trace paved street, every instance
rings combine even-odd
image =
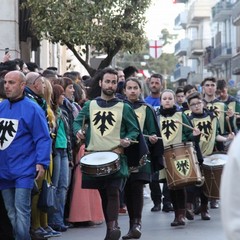
[[[220,240],[227,240],[223,233],[221,224],[220,219],[220,209],[210,209],[210,214],[212,218],[210,221],[204,221],[200,220],[200,216],[195,216],[195,220],[191,221],[188,221],[186,227],[170,227],[170,224],[174,217],[174,213],[154,212],[156,213],[151,212],[152,203],[150,199],[145,199],[143,215],[142,234],[141,240],[150,240],[154,239],[159,240]],[[82,227],[70,229],[66,232],[61,237],[55,239],[62,240],[79,240],[83,239],[92,240],[103,240],[105,236],[105,224],[95,226],[91,227]],[[128,216],[119,216],[119,224],[121,228],[122,235],[126,234],[128,230]]]

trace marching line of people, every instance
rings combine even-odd
[[[46,239],[59,236],[70,227],[83,222],[106,223],[106,231],[105,240],[118,240],[121,236],[121,230],[118,221],[119,212],[126,206],[129,219],[129,230],[121,239],[139,239],[142,234],[142,214],[145,184],[149,184],[153,205],[152,212],[163,211],[174,211],[174,220],[169,224],[173,227],[186,225],[186,219],[194,220],[194,204],[200,199],[199,211],[202,220],[211,220],[208,210],[208,202],[213,208],[218,206],[220,182],[216,185],[217,197],[207,190],[208,178],[203,169],[207,167],[206,158],[216,153],[225,154],[239,127],[239,102],[227,94],[227,86],[224,81],[213,78],[205,78],[202,83],[203,94],[198,93],[195,86],[187,85],[175,91],[163,88],[163,76],[155,73],[145,83],[135,76],[137,71],[136,67],[127,67],[125,71],[106,68],[100,71],[91,79],[86,88],[80,74],[68,72],[61,76],[49,69],[42,72],[29,72],[24,67],[24,71],[17,68],[0,72],[4,89],[1,96],[4,100],[0,103],[0,128],[1,138],[0,155],[1,163],[0,167],[1,211],[4,215],[4,223],[9,232],[0,231],[6,240]],[[35,181],[41,191],[42,181],[47,178],[56,188],[57,207],[55,212],[43,212],[38,207],[39,193],[31,194]],[[223,168],[223,164],[216,163],[218,167]],[[126,79],[122,77],[125,73],[129,75]],[[151,94],[146,97],[147,88]],[[49,168],[50,176],[45,173]],[[162,190],[160,184],[164,184]]]

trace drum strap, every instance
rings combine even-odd
[[[124,154],[124,148],[119,146],[119,147],[112,149],[111,151],[118,154],[119,155]],[[94,153],[90,151],[86,151],[85,150],[84,155],[89,155],[87,154]]]

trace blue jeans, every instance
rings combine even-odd
[[[2,194],[4,201],[5,206],[8,213],[8,216],[11,222],[13,229],[15,240],[31,240],[29,232],[30,231],[31,209],[31,189],[17,188],[11,188],[13,189],[8,189],[2,190]]]
[[[49,225],[55,225],[64,226],[64,211],[66,200],[67,192],[69,184],[69,166],[68,157],[66,149],[56,149],[55,156],[53,160],[53,167],[52,182],[55,187],[56,185],[57,191],[57,210],[55,213],[49,214]]]

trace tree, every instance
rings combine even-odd
[[[144,27],[146,20],[144,16],[145,11],[149,6],[152,0],[63,0],[25,0],[23,7],[29,8],[31,12],[30,20],[32,25],[32,32],[40,39],[44,38],[54,43],[60,43],[67,46],[86,69],[92,76],[96,70],[89,65],[89,58],[93,51],[99,53],[103,53],[107,55],[105,59],[100,63],[99,70],[109,65],[114,57],[120,50],[136,52],[141,48],[145,40],[144,31]],[[84,54],[87,57],[83,58]]]

